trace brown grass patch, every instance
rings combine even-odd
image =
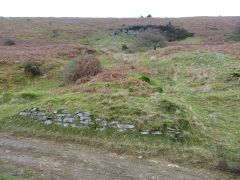
[[[87,56],[79,57],[78,57],[71,62],[65,67],[64,71],[65,77],[65,81],[68,83],[73,83],[80,79],[78,82],[79,83],[82,81],[87,81],[88,79],[89,78],[96,75],[101,71],[101,67],[100,62],[96,57],[89,55],[85,55]]]
[[[49,61],[57,63],[57,59],[61,59],[68,60],[73,58],[79,55],[92,54],[96,52],[95,50],[78,44],[67,44],[61,43],[63,44],[42,45],[34,45],[22,44],[14,46],[2,46],[0,49],[0,64],[10,64],[17,63],[22,61],[41,62],[49,62]]]
[[[112,82],[118,84],[120,83],[122,79],[126,77],[126,74],[122,71],[124,70],[121,70],[117,68],[118,69],[109,69],[105,70],[101,73],[94,77],[91,81],[92,82]]]
[[[129,95],[134,96],[147,96],[151,94],[152,92],[148,83],[145,82],[136,78],[132,78],[125,81],[122,81],[120,85],[123,88],[129,89]]]
[[[79,85],[87,82],[90,81],[91,78],[89,77],[81,77],[83,78],[79,78],[75,83],[75,84]]]
[[[147,71],[141,66],[137,64],[132,64],[128,65],[124,64],[126,65],[121,65],[117,67],[111,69],[107,69],[103,70],[104,71],[100,73],[91,80],[91,82],[112,82],[117,84],[121,84],[123,79],[127,77],[127,75],[125,71],[130,70],[134,70],[139,73],[151,76],[151,73]]]
[[[148,83],[143,81],[136,78],[132,78],[126,81],[124,81],[121,83],[123,87],[127,88],[128,87],[133,86],[142,88],[146,89],[149,88],[149,84]]]
[[[101,88],[100,89],[95,87],[89,87],[85,88],[80,86],[74,86],[76,87],[72,87],[66,90],[64,90],[56,91],[55,94],[59,94],[72,93],[81,92],[96,93],[110,93],[112,92],[110,88],[107,87]]]
[[[135,70],[135,71],[140,73],[151,77],[151,75],[154,73],[152,72],[147,71],[144,67],[138,64],[130,64],[129,67],[130,69]]]

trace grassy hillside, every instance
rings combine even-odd
[[[78,139],[93,138],[96,143],[105,144],[105,146],[118,145],[126,152],[129,147],[133,152],[140,148],[143,152],[148,154],[162,156],[168,160],[186,164],[205,165],[211,167],[217,167],[223,158],[229,168],[237,168],[239,161],[239,118],[240,99],[239,78],[232,75],[239,73],[240,62],[222,54],[208,52],[192,53],[160,61],[153,62],[143,55],[139,54],[138,63],[147,70],[143,71],[129,70],[122,67],[125,77],[119,80],[108,82],[100,79],[95,82],[89,82],[82,85],[66,85],[62,87],[63,81],[61,70],[62,64],[56,65],[54,69],[48,72],[45,78],[28,78],[18,66],[5,66],[3,76],[8,75],[9,91],[2,92],[0,112],[2,128],[14,127],[14,131],[29,131],[33,133],[60,135]],[[181,132],[181,137],[173,137],[166,135],[160,136],[144,135],[129,133],[120,134],[116,132],[98,132],[94,130],[76,130],[50,126],[38,125],[30,120],[21,120],[15,115],[29,107],[37,107],[50,114],[55,110],[62,109],[68,109],[71,113],[76,109],[82,109],[91,113],[96,117],[100,117],[107,120],[116,120],[122,122],[132,123],[140,129],[159,130],[164,131],[167,127],[176,129]],[[122,62],[101,58],[103,66],[112,68],[116,67],[112,74],[119,73],[117,66]],[[144,71],[152,71],[149,76],[151,81],[143,87],[135,83],[139,78],[148,72]],[[159,87],[163,89],[162,93],[156,92]],[[85,90],[93,88],[92,92],[84,92]],[[126,141],[125,135],[129,137]],[[17,77],[13,76],[18,73]]]
[[[0,68],[0,129],[27,135],[32,135],[72,140],[123,153],[142,155],[148,157],[152,156],[183,165],[209,169],[229,173],[227,177],[238,177],[240,166],[240,138],[239,134],[240,108],[240,76],[239,43],[209,45],[205,44],[210,37],[194,37],[179,42],[175,42],[168,47],[141,53],[127,54],[121,51],[121,45],[131,43],[132,39],[128,36],[123,35],[115,37],[109,36],[107,31],[86,33],[84,38],[76,38],[74,44],[52,44],[55,40],[48,36],[38,35],[43,38],[49,39],[49,45],[35,45],[22,53],[20,40],[16,47],[3,47],[6,49],[4,58],[10,57],[9,61],[3,58]],[[70,113],[78,109],[89,112],[96,118],[100,118],[110,121],[117,121],[123,123],[130,123],[136,126],[138,131],[142,130],[163,131],[164,135],[144,135],[137,132],[118,132],[110,127],[103,131],[96,131],[94,127],[87,129],[79,129],[60,127],[56,125],[44,125],[38,121],[34,121],[30,118],[22,118],[18,116],[19,112],[23,111],[30,107],[35,107],[48,114],[52,114],[56,110],[67,109]],[[67,84],[64,80],[64,67],[74,57],[83,54],[79,49],[86,51],[90,49],[101,62],[102,72],[84,83]],[[36,55],[36,61],[42,62],[41,67],[45,70],[41,77],[30,77],[25,74],[23,66],[26,61]],[[177,130],[179,134],[174,136],[166,132],[169,127]],[[42,19],[32,19],[24,24],[27,26],[28,22],[35,23]],[[63,27],[70,31],[71,24]],[[229,46],[235,47],[231,50],[223,48]],[[43,25],[50,25],[45,19]],[[84,29],[83,25],[79,24],[79,29]],[[39,29],[46,26],[33,26]],[[100,23],[93,27],[104,26]],[[39,43],[36,39],[30,43]],[[90,45],[82,46],[77,43]],[[69,22],[65,20],[59,24]],[[10,19],[5,24],[11,23]],[[74,39],[77,34],[73,33]]]

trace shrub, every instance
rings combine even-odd
[[[160,93],[164,92],[163,91],[162,87],[158,86],[159,87],[155,87],[154,86],[153,91]]]
[[[39,95],[32,92],[25,92],[20,94],[21,98],[31,100],[36,99]]]
[[[166,41],[165,43],[166,38],[162,32],[162,31],[155,29],[148,29],[148,30],[141,32],[137,35],[133,44],[132,45],[132,49],[135,51],[145,51],[151,49],[155,49],[161,47],[165,47],[166,45]]]
[[[59,34],[57,30],[53,30],[51,36],[53,38],[58,38],[56,37],[60,36],[60,32]]]
[[[100,72],[101,68],[100,61],[96,58],[93,56],[87,55],[85,56],[81,56],[76,58],[66,65],[64,71],[65,81],[68,83],[72,83],[79,79],[83,77],[88,77],[97,75]]]
[[[8,38],[9,39],[7,39],[4,41],[4,45],[9,46],[15,45],[15,42],[12,40]]]
[[[146,76],[143,76],[139,78],[141,80],[145,82],[150,83],[150,78]]]
[[[36,63],[28,62],[24,65],[24,71],[26,75],[27,73],[27,75],[32,77],[41,75],[40,64]]]
[[[122,51],[124,51],[128,49],[127,45],[126,44],[122,44]]]

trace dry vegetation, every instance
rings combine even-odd
[[[6,38],[10,38],[16,42],[16,46],[1,46],[0,51],[0,64],[10,63],[25,60],[48,61],[53,61],[57,58],[66,59],[71,59],[83,51],[86,51],[86,47],[82,46],[76,42],[80,39],[84,39],[86,35],[95,32],[107,31],[111,29],[122,27],[127,27],[135,25],[165,25],[170,22],[174,25],[184,28],[191,32],[195,33],[196,36],[206,38],[203,44],[192,44],[190,45],[171,43],[170,47],[166,47],[166,50],[179,48],[182,51],[178,53],[181,53],[207,50],[210,51],[216,51],[229,54],[232,54],[239,58],[240,52],[240,48],[238,43],[229,43],[224,35],[228,35],[232,34],[236,26],[240,21],[239,17],[200,17],[196,18],[165,18],[161,19],[157,18],[129,19],[98,19],[76,18],[35,18],[31,19],[21,18],[16,18],[0,19],[0,44],[3,45]],[[56,31],[61,35],[57,38],[51,38],[52,31]],[[158,51],[165,51],[165,48]],[[215,30],[210,29],[215,27]]]

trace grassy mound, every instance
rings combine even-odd
[[[102,78],[78,85],[67,84],[63,86],[64,78],[61,70],[66,62],[62,61],[46,74],[46,77],[31,79],[24,75],[24,71],[19,69],[17,65],[1,67],[1,71],[7,72],[0,74],[1,79],[8,77],[8,83],[1,89],[0,118],[1,128],[7,128],[13,131],[22,131],[36,135],[53,136],[68,139],[75,139],[81,141],[89,142],[122,152],[139,153],[139,148],[142,153],[163,158],[170,161],[197,167],[218,168],[225,171],[238,172],[239,168],[239,145],[240,93],[238,72],[239,74],[240,61],[232,59],[226,55],[210,52],[200,52],[187,54],[159,61],[148,59],[140,52],[136,61],[142,68],[130,68],[126,65],[121,70],[124,76],[116,81],[109,81]],[[164,132],[169,128],[174,128],[180,132],[179,136],[172,136],[167,133],[161,136],[145,135],[130,132],[118,133],[111,129],[99,133],[93,129],[80,129],[76,130],[69,128],[58,127],[54,125],[49,126],[37,124],[30,119],[20,120],[15,115],[29,107],[36,107],[51,114],[54,110],[66,109],[72,112],[76,109],[81,109],[92,113],[94,117],[98,117],[108,120],[115,120],[126,123],[132,123],[140,130],[160,130]],[[98,55],[103,68],[119,69],[120,65],[126,64],[124,59],[116,61],[105,55]],[[151,81],[146,82],[140,79],[147,79],[141,77],[147,77]],[[95,89],[95,91],[86,91],[86,89]],[[15,79],[11,77],[16,77],[16,72],[19,76]],[[7,89],[9,94],[3,92]],[[102,77],[100,72],[99,77]]]

